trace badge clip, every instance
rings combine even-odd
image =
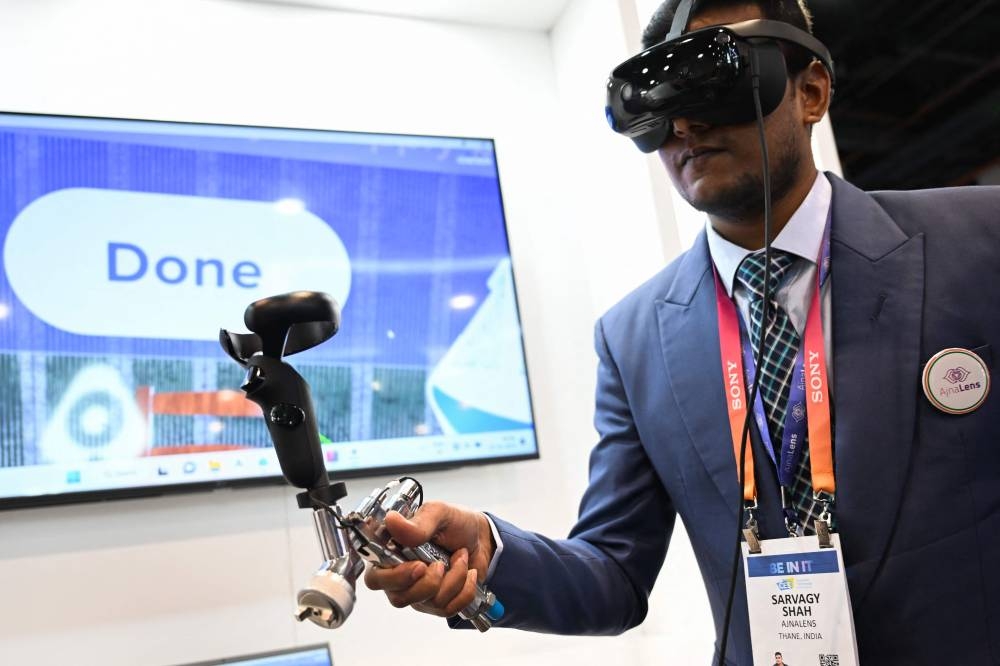
[[[752,502],[745,502],[744,509],[746,516],[745,528],[743,530],[743,536],[748,546],[749,554],[759,554],[762,552],[758,534],[758,527],[755,513],[757,508],[756,499]]]
[[[800,527],[797,520],[785,515],[785,524],[787,533],[789,537],[796,538],[800,535]]]
[[[818,539],[820,548],[832,548],[831,535],[829,524],[825,521],[821,519],[817,519],[815,522],[815,529]]]
[[[789,537],[796,537],[800,536],[800,525],[798,517],[794,508],[789,505],[786,488],[781,486],[781,497],[785,526]]]
[[[828,493],[821,492],[814,494],[814,500],[822,505],[822,510],[819,517],[814,522],[814,527],[817,535],[820,548],[832,548],[831,533],[830,525],[832,520],[831,507],[833,503],[833,496]]]

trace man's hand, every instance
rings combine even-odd
[[[468,510],[454,505],[431,501],[422,505],[410,521],[395,511],[386,515],[386,525],[394,540],[405,546],[415,546],[431,541],[452,552],[450,569],[446,572],[442,563],[436,563],[430,566],[418,561],[410,562],[391,568],[368,567],[364,581],[371,590],[384,590],[390,602],[398,609],[409,605],[420,611],[444,617],[455,615],[473,601],[476,582],[484,580],[495,548],[489,523],[485,514]]]

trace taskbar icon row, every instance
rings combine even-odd
[[[229,481],[276,476],[280,474],[276,452],[271,448],[246,448],[226,451],[187,451],[182,454],[150,455],[127,460],[90,461],[76,465],[62,467],[62,477],[56,482],[64,489],[89,490],[103,488],[109,489],[145,485],[163,485]],[[336,442],[324,444],[322,448],[327,469],[332,472],[386,467],[517,456],[536,451],[533,431],[507,431],[500,433],[483,433],[455,436],[439,436],[377,440],[362,442]]]

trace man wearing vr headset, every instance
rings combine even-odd
[[[388,526],[399,542],[417,544],[431,538],[456,551],[450,571],[417,563],[367,572],[368,587],[385,590],[392,604],[450,617],[471,600],[473,581],[485,578],[508,610],[498,626],[567,634],[617,634],[641,623],[678,513],[685,522],[705,582],[719,639],[723,630],[740,496],[721,368],[718,298],[731,299],[746,322],[755,321],[754,274],[763,272],[760,249],[765,245],[762,158],[757,125],[739,88],[757,74],[773,201],[772,328],[780,320],[795,353],[815,292],[830,377],[836,477],[835,524],[843,549],[861,663],[933,664],[959,657],[971,664],[1000,663],[1000,426],[1000,396],[988,394],[995,345],[1000,345],[1000,306],[989,290],[1000,281],[1000,188],[966,188],[906,193],[865,193],[814,166],[809,133],[827,112],[832,91],[832,68],[822,45],[802,37],[761,40],[742,22],[768,18],[810,31],[808,10],[796,0],[701,0],[680,27],[673,19],[681,0],[669,0],[660,7],[643,36],[645,51],[616,69],[609,84],[609,121],[647,153],[656,149],[676,189],[711,222],[691,249],[605,314],[595,327],[599,367],[595,422],[601,437],[591,456],[590,483],[570,538],[557,540],[521,530],[497,517],[437,502],[427,502],[412,523],[393,515]],[[802,455],[786,489],[762,441],[782,441],[782,393],[763,388],[769,434],[752,427],[759,532],[763,540],[785,536],[790,514],[808,535],[819,508],[810,486],[809,455]],[[730,664],[752,664],[746,593],[740,574],[728,637]],[[935,398],[942,380],[961,387],[975,360],[982,362],[986,387],[969,389],[981,399],[960,408]],[[683,37],[709,26],[733,26],[710,34],[718,65],[699,71],[699,55],[685,52]],[[776,46],[788,66],[783,89],[767,91]],[[968,360],[937,372],[933,359],[957,349]],[[783,342],[771,332],[756,332],[754,348],[776,349]],[[653,63],[661,73],[675,66],[669,90],[646,76]],[[722,81],[728,66],[745,78]],[[739,52],[729,48],[749,35]],[[760,42],[761,54],[743,47]]]

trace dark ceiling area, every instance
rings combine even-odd
[[[846,178],[864,189],[912,189],[981,183],[987,170],[995,175],[1000,164],[1000,0],[808,0],[815,19],[815,33],[832,51],[838,79],[830,114]]]

